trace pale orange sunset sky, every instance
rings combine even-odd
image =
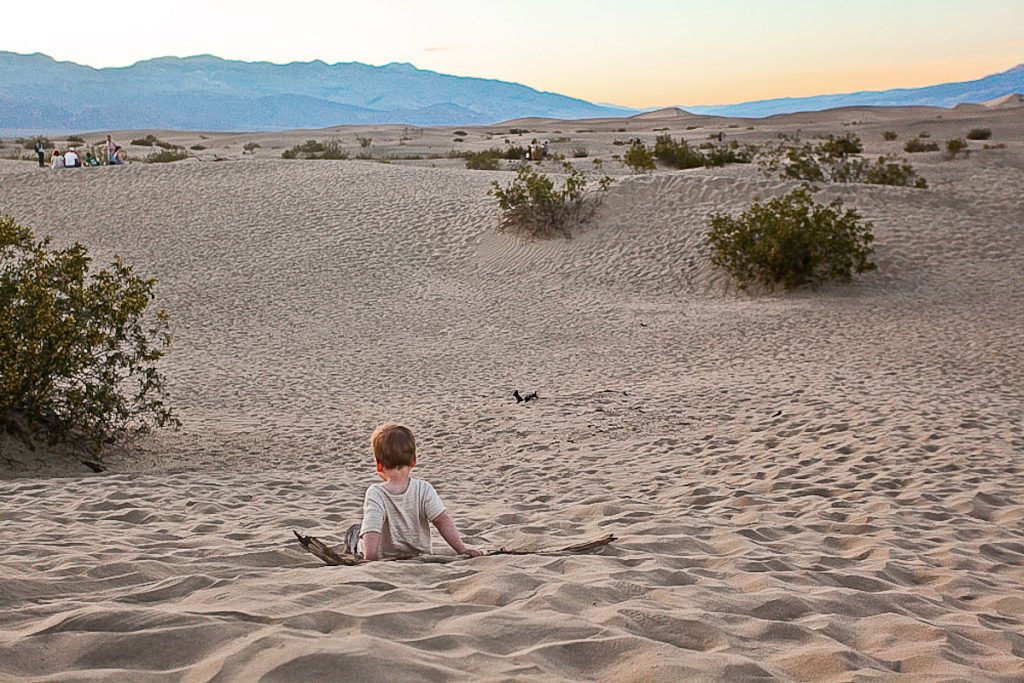
[[[478,0],[377,0],[373,3],[318,0],[148,0],[142,3],[133,0],[43,1],[4,7],[6,30],[0,40],[0,49],[23,53],[37,52],[96,67],[121,66],[157,56],[207,54],[252,61],[358,61],[376,65],[397,61],[444,73],[508,80],[593,101],[635,106],[722,104],[756,99],[918,86],[976,78],[1024,63],[1024,0],[678,0],[528,0],[489,2]],[[68,40],[60,22],[75,22],[89,39]]]

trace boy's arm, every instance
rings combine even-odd
[[[463,542],[460,534],[453,520],[447,511],[445,511],[433,519],[432,522],[446,542],[460,555],[466,555],[472,557],[477,557],[483,554],[480,550],[467,547]]]
[[[375,561],[379,559],[379,552],[381,536],[380,532],[367,532],[361,536],[363,548],[363,556],[366,561]]]

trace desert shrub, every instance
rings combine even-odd
[[[464,131],[458,130],[453,133],[454,136],[459,137],[466,137],[468,132]]]
[[[156,140],[153,144],[158,147],[165,150],[171,150],[184,149],[180,146],[175,144],[160,140]]]
[[[571,138],[566,136],[563,136],[554,138],[550,141],[552,144],[563,143],[571,142]]]
[[[927,131],[923,131],[919,133],[918,137],[924,139],[930,138],[931,134]]]
[[[749,145],[741,145],[734,140],[727,145],[710,145],[702,152],[705,166],[721,166],[734,163],[739,164],[748,164],[752,162],[757,152],[757,148]]]
[[[67,143],[81,144],[85,144],[85,139],[78,135],[69,135],[66,139]]]
[[[455,137],[454,139],[453,137],[453,142],[457,143],[464,142],[465,140],[465,138],[459,137]]]
[[[939,148],[937,144],[933,142],[923,142],[920,138],[916,138],[907,141],[904,146],[904,151],[908,153],[918,153],[934,151],[938,151]]]
[[[282,158],[287,159],[336,160],[345,160],[350,157],[338,140],[330,140],[325,143],[311,139],[282,152]]]
[[[652,171],[656,168],[655,160],[653,151],[649,149],[642,143],[634,143],[623,156],[623,160],[626,165],[635,172],[640,173],[644,173]]]
[[[910,186],[920,189],[924,189],[928,187],[926,180],[918,175],[911,165],[902,160],[891,157],[882,156],[878,158],[874,164],[864,164],[861,170],[864,183],[895,186]]]
[[[882,133],[884,141],[895,141],[898,137],[897,133],[893,131],[886,131]]]
[[[357,140],[361,148],[369,148],[372,144],[373,141],[371,137],[363,136],[357,136]]]
[[[1006,149],[1006,143],[998,143],[993,145],[985,144],[983,145],[983,149],[987,150],[994,149]]]
[[[143,138],[131,140],[130,144],[134,146],[153,146],[158,140],[155,135],[149,134]]]
[[[167,312],[150,310],[155,280],[136,276],[132,267],[117,258],[106,268],[95,270],[85,247],[77,243],[63,249],[54,249],[49,238],[37,240],[30,229],[18,225],[9,217],[0,217],[0,423],[6,430],[19,432],[27,441],[40,434],[52,441],[82,441],[95,451],[128,430],[177,424],[170,410],[164,405],[164,378],[155,367],[171,341]]]
[[[251,141],[247,142],[243,145],[243,152],[247,152],[251,154],[257,149],[261,148],[260,144],[256,142]]]
[[[202,151],[207,149],[207,147],[201,144],[197,144],[190,147],[190,149],[194,151]]]
[[[674,141],[670,135],[660,135],[655,138],[654,157],[666,164],[681,169],[697,168],[705,165],[706,159],[698,150],[694,149],[683,139],[678,142]]]
[[[179,148],[173,149],[165,149],[159,152],[155,152],[148,155],[142,160],[146,163],[168,163],[182,160],[188,157],[188,153],[184,150]]]
[[[855,154],[860,154],[863,150],[862,142],[858,136],[854,134],[848,134],[837,137],[830,134],[825,141],[816,146],[816,151],[819,155],[835,158],[845,158]]]
[[[991,138],[992,134],[991,129],[985,128],[973,128],[967,133],[966,138],[969,140],[987,140]]]
[[[947,152],[950,157],[954,158],[962,153],[966,154],[969,152],[968,147],[968,143],[963,138],[958,138],[956,139],[951,139],[947,141],[946,146]]]
[[[854,275],[877,268],[871,260],[874,239],[870,223],[863,223],[859,214],[852,209],[844,211],[842,201],[837,199],[827,205],[814,202],[811,189],[806,185],[795,189],[786,195],[763,203],[756,201],[736,218],[726,214],[713,214],[707,238],[712,250],[712,262],[727,271],[734,279],[738,287],[745,290],[752,284],[762,284],[772,291],[777,286],[790,290],[805,284],[815,285],[834,280],[849,282]]]
[[[545,239],[560,235],[569,238],[573,229],[590,220],[612,180],[606,175],[599,178],[597,191],[588,192],[589,179],[585,173],[566,163],[562,165],[567,175],[561,187],[556,187],[554,180],[525,164],[518,166],[516,177],[504,188],[495,180],[491,193],[495,195],[502,213],[498,228],[499,232],[509,232],[523,237]]]
[[[520,135],[527,134],[530,132],[528,129],[514,128],[510,128],[509,133],[513,135]]]
[[[499,167],[499,161],[500,157],[489,153],[485,151],[468,154],[465,158],[465,164],[467,169],[480,170],[497,170]]]
[[[30,138],[20,137],[15,139],[15,143],[26,149],[34,149],[36,142],[40,142],[44,148],[53,148],[53,144],[50,139],[44,136],[35,136]]]
[[[587,148],[583,146],[575,146],[572,150],[572,156],[575,158],[585,158],[589,156],[589,152]]]

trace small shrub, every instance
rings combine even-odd
[[[816,203],[808,186],[802,186],[781,197],[763,203],[755,201],[751,207],[735,218],[725,214],[713,214],[707,238],[713,252],[711,262],[727,271],[735,280],[738,287],[745,290],[752,284],[762,284],[772,291],[777,285],[789,290],[806,284],[814,285],[833,280],[849,282],[853,275],[876,269],[876,265],[871,261],[874,237],[871,231],[871,224],[861,222],[861,216],[853,209],[844,211],[842,201],[837,199],[827,205]]]
[[[541,174],[525,163],[518,167],[516,176],[506,188],[494,181],[492,189],[502,213],[498,228],[499,232],[509,232],[523,237],[546,239],[558,235],[569,238],[573,229],[589,220],[593,215],[611,181],[607,175],[598,179],[598,191],[587,192],[589,182],[586,174],[566,162],[563,167],[568,175],[561,187],[556,188],[555,183],[549,176]]]
[[[465,158],[465,164],[467,169],[478,170],[497,170],[499,167],[499,157],[495,155],[491,154],[486,151],[471,153]]]
[[[453,139],[453,142],[458,143],[466,141],[464,140],[466,139],[461,137],[457,137]]]
[[[987,150],[994,149],[1006,149],[1006,143],[998,143],[993,145],[985,144],[983,145],[983,149]]]
[[[85,139],[78,135],[69,135],[66,139],[67,143],[80,144],[85,144]]]
[[[894,158],[882,156],[878,158],[874,164],[865,164],[862,169],[863,183],[896,186],[910,186],[920,189],[924,189],[928,187],[926,180],[918,175],[910,164]]]
[[[930,133],[926,131],[923,131],[919,133],[918,137],[921,138],[926,139],[931,137]]]
[[[259,143],[250,141],[243,145],[243,152],[247,152],[253,154],[255,150],[261,148],[261,146]]]
[[[152,144],[165,150],[173,150],[182,149],[182,147],[178,145],[164,141],[157,140]]]
[[[369,148],[372,144],[373,141],[371,137],[361,136],[356,138],[361,148]]]
[[[589,156],[589,152],[587,148],[583,146],[575,146],[572,150],[572,154],[573,158],[585,158]]]
[[[640,173],[645,173],[654,171],[656,167],[654,153],[642,143],[634,143],[623,156],[623,160],[626,165],[635,172]]]
[[[510,134],[515,135],[519,135],[528,134],[530,131],[527,129],[515,128],[511,128],[509,131]]]
[[[659,161],[679,169],[687,169],[701,167],[706,165],[706,158],[698,150],[694,149],[682,138],[677,144],[670,135],[659,135],[656,139],[654,150],[654,155]]]
[[[34,150],[35,145],[38,141],[44,148],[53,148],[54,146],[50,139],[44,136],[36,136],[28,138],[20,137],[15,139],[15,143],[25,149]]]
[[[207,149],[207,147],[201,144],[197,144],[190,147],[190,149],[194,151],[202,151]]]
[[[77,243],[62,249],[54,249],[49,238],[37,240],[31,231],[7,217],[0,217],[0,428],[19,433],[29,443],[35,435],[45,435],[50,442],[80,441],[96,452],[126,431],[178,424],[164,402],[164,379],[155,366],[171,342],[167,312],[150,310],[155,280],[138,277],[131,266],[116,258],[107,268],[95,269],[85,247]]]
[[[282,152],[282,158],[287,159],[335,160],[345,160],[349,158],[348,153],[337,140],[331,140],[325,143],[312,139]]]
[[[962,153],[966,154],[970,151],[968,149],[968,144],[963,138],[958,138],[956,139],[951,139],[947,141],[946,146],[948,154],[952,159]]]
[[[992,137],[992,133],[991,129],[985,128],[973,128],[967,133],[966,138],[969,140],[987,140]]]
[[[937,144],[933,142],[924,142],[918,138],[909,140],[904,144],[904,151],[908,153],[921,153],[925,152],[938,151],[939,148]]]
[[[457,137],[463,137],[463,138],[467,136],[467,132],[459,130],[454,132],[453,135]]]
[[[893,141],[897,140],[898,136],[896,132],[892,131],[884,131],[883,134],[883,139],[886,141]]]
[[[148,155],[144,158],[144,163],[166,163],[179,161],[188,157],[187,152],[181,149],[165,149],[159,152],[155,152]]]
[[[136,146],[147,146],[152,147],[158,140],[155,135],[149,134],[144,138],[131,140],[130,144]]]

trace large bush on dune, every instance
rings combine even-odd
[[[508,232],[522,237],[546,239],[559,235],[569,239],[573,228],[587,222],[594,214],[611,181],[607,174],[597,179],[597,191],[587,191],[590,180],[585,173],[566,162],[563,167],[567,175],[561,186],[556,187],[555,181],[550,177],[537,171],[525,164],[518,167],[516,176],[508,186],[503,186],[496,181],[492,183],[492,193],[497,199],[502,214],[498,228],[499,232]]]
[[[0,427],[29,441],[42,434],[52,442],[72,441],[98,451],[125,431],[178,424],[164,401],[164,378],[155,367],[170,342],[167,312],[150,310],[155,280],[138,277],[131,267],[117,258],[106,268],[90,271],[91,260],[85,247],[77,243],[63,249],[53,248],[49,238],[37,240],[30,229],[17,225],[12,218],[0,216]]]
[[[805,185],[781,197],[763,203],[757,202],[737,217],[721,214],[713,214],[707,238],[713,250],[712,261],[732,275],[740,289],[746,289],[752,284],[760,284],[772,290],[777,286],[790,290],[805,284],[815,285],[832,280],[849,282],[854,274],[859,274],[877,268],[871,260],[874,237],[871,231],[871,224],[862,222],[859,214],[852,209],[844,211],[842,201],[837,199],[827,205],[814,202],[811,188]]]

